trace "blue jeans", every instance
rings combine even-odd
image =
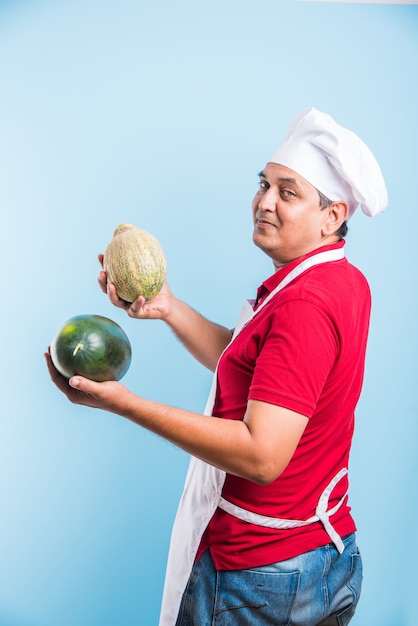
[[[356,538],[354,533],[344,539],[345,550],[340,556],[333,543],[287,560],[269,565],[246,570],[216,571],[208,549],[194,566],[181,603],[176,626],[320,626],[346,626],[353,617],[360,593],[362,578],[362,566],[361,557],[356,545]]]

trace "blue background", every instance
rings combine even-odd
[[[135,357],[123,382],[144,397],[202,412],[210,383],[211,374],[194,362],[162,323],[132,320],[111,305],[97,287],[98,253],[103,252],[117,224],[128,221],[155,234],[163,245],[169,262],[168,280],[174,292],[210,318],[232,327],[243,302],[272,270],[269,260],[252,245],[250,205],[260,171],[300,109],[314,105],[358,133],[376,153],[386,178],[390,200],[386,213],[371,220],[358,211],[350,223],[346,255],[368,275],[374,300],[364,391],[359,405],[351,468],[351,500],[365,564],[364,590],[354,626],[416,626],[417,408],[417,210],[416,191],[418,6],[234,0],[137,2],[130,0],[0,1],[0,134],[1,280],[0,559],[0,626],[153,626],[157,624],[170,531],[188,462],[187,455],[120,417],[70,405],[49,381],[42,356],[56,330],[72,315],[86,313],[104,314],[121,324],[131,339]]]

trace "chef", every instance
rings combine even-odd
[[[212,389],[203,415],[140,398],[118,382],[95,383],[76,375],[68,382],[56,372],[47,353],[46,358],[52,379],[72,402],[112,411],[161,436],[188,452],[192,457],[172,536],[159,626],[266,625],[289,623],[302,626],[348,624],[354,613],[361,591],[362,561],[356,542],[356,527],[348,501],[348,468],[355,412],[362,388],[372,295],[365,277],[344,255],[348,221],[359,206],[368,217],[381,213],[387,205],[387,192],[380,168],[371,151],[356,134],[335,122],[332,117],[312,107],[302,111],[293,122],[285,138],[259,173],[259,187],[252,202],[253,243],[272,259],[272,274],[260,285],[253,300],[246,302],[234,331],[210,321],[173,295],[167,283],[155,298],[147,303],[141,297],[131,304],[121,301],[102,271],[98,281],[114,305],[125,309],[131,318],[164,320],[194,357],[215,373]]]

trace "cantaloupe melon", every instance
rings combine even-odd
[[[159,241],[151,234],[130,224],[121,224],[115,229],[113,237],[105,251],[103,263],[103,268],[107,275],[108,281],[114,284],[119,298],[128,302],[133,302],[140,295],[149,300],[156,296],[161,289],[166,277],[167,267],[165,255]]]

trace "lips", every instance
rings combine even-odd
[[[256,220],[256,225],[263,227],[263,226],[270,227],[268,226],[275,227],[276,227],[276,225],[269,221],[261,217],[257,217]]]

